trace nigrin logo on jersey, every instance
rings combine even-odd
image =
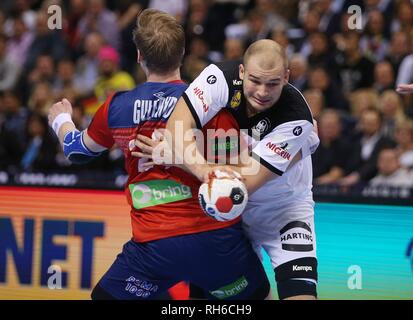
[[[286,146],[285,144],[279,146],[274,143],[268,142],[266,145],[266,147],[273,151],[274,153],[278,155],[284,159],[289,160],[291,159],[291,154],[285,150],[283,149],[287,147]]]
[[[151,119],[159,119],[161,118],[167,120],[174,109],[175,104],[176,106],[177,98],[175,97],[166,97],[156,96],[160,99],[156,100],[136,100],[134,104],[133,120],[136,125],[146,120]]]
[[[203,97],[204,91],[200,89],[197,87],[196,86],[193,90],[195,95],[201,102],[202,103],[204,112],[208,112],[209,108],[210,107],[206,104],[204,96]]]

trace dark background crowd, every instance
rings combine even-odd
[[[220,0],[77,0],[63,1],[1,0],[0,5],[0,171],[13,172],[27,172],[46,171],[65,172],[84,170],[123,172],[123,153],[115,147],[100,158],[85,167],[78,167],[69,163],[64,157],[54,134],[47,126],[47,114],[49,106],[66,96],[74,107],[73,120],[79,129],[86,128],[97,109],[107,96],[116,91],[128,90],[145,81],[144,74],[136,62],[136,50],[132,40],[132,31],[135,26],[137,14],[144,8],[153,7],[174,15],[183,25],[186,33],[187,46],[182,68],[184,81],[192,81],[208,63],[241,58],[247,46],[254,41],[265,38],[274,39],[285,47],[289,58],[290,82],[303,92],[318,122],[321,145],[313,156],[315,185],[334,184],[349,186],[361,184],[413,187],[413,97],[396,94],[395,87],[398,83],[413,83],[413,1],[409,0]],[[62,29],[51,29],[48,24],[51,13],[47,13],[51,5],[60,5],[63,14]],[[347,10],[352,4],[361,7],[361,29],[352,29],[354,16]]]

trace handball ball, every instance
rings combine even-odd
[[[209,216],[219,221],[227,221],[232,220],[241,215],[245,208],[248,201],[248,195],[247,190],[243,182],[236,178],[231,178],[224,172],[217,170],[209,178],[209,182],[201,185],[198,194],[200,205],[204,212]]]

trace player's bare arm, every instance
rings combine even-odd
[[[242,160],[239,165],[225,165],[225,166],[207,163],[202,154],[197,151],[195,156],[197,161],[194,164],[193,160],[188,163],[187,159],[180,159],[188,171],[197,176],[200,181],[208,181],[210,174],[215,170],[220,170],[228,173],[235,178],[234,171],[241,175],[250,195],[269,180],[277,178],[279,176],[268,169],[248,154],[248,149],[245,149],[240,152]],[[157,159],[153,159],[154,148],[163,148],[170,150],[157,153],[172,152],[169,144],[165,141],[154,140],[140,135],[135,139],[135,145],[140,148],[141,152],[132,152],[132,155],[153,160],[144,164],[144,166],[151,166],[154,164],[164,164]],[[182,149],[177,149],[178,154],[184,154],[182,150],[195,141],[187,141],[175,142],[175,145]],[[304,157],[301,149],[294,157],[290,163],[287,169],[288,170]],[[315,127],[309,138],[309,145],[318,144],[317,128]],[[242,174],[245,168],[257,168],[253,175],[248,175]],[[192,125],[196,124],[189,112],[182,112],[179,116],[191,118]],[[183,129],[190,130],[189,125]],[[184,120],[176,120],[184,124]],[[183,98],[181,103],[186,104]],[[173,138],[174,133],[170,134]],[[169,123],[173,123],[170,119]],[[184,109],[185,105],[181,107]],[[174,115],[172,113],[171,119]]]
[[[242,168],[246,166],[255,166],[259,168],[256,174],[252,175],[242,175],[245,184],[249,193],[251,194],[269,180],[278,177],[278,176],[263,166],[259,164],[259,162],[249,156],[242,167],[230,165],[220,166],[218,165],[208,164],[204,157],[198,150],[194,150],[193,155],[194,159],[189,159],[186,157],[182,157],[186,148],[196,142],[194,138],[185,140],[183,139],[176,139],[176,127],[175,123],[181,123],[183,132],[187,132],[196,128],[195,120],[188,110],[186,103],[182,97],[178,102],[169,120],[166,128],[170,133],[169,137],[172,137],[172,141],[166,140],[173,153],[174,158],[178,163],[182,163],[185,168],[200,180],[206,182],[208,181],[211,172],[218,169],[226,172],[235,178],[238,176],[234,171],[241,175],[242,173]]]

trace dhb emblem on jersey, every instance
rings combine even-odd
[[[296,136],[302,135],[301,134],[303,130],[301,126],[298,126],[293,129],[293,134]]]
[[[267,131],[270,127],[270,122],[268,118],[265,118],[263,119],[257,123],[257,124],[252,130],[256,133],[260,135]]]
[[[230,102],[231,109],[232,108],[236,108],[240,105],[241,101],[241,96],[242,94],[240,90],[236,90]]]
[[[216,76],[212,75],[210,75],[209,77],[208,75],[207,81],[209,84],[213,84],[216,83],[217,79]]]

